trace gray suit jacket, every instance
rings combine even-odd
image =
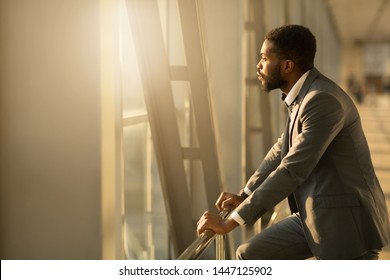
[[[322,259],[338,259],[355,257],[361,255],[368,249],[379,249],[390,243],[390,232],[389,219],[384,195],[375,173],[366,139],[362,129],[360,117],[352,100],[340,87],[313,68],[310,72],[301,89],[290,117],[291,123],[267,155],[257,170],[247,183],[247,187],[253,192],[236,210],[247,224],[252,224],[262,215],[288,196],[292,212],[299,211],[307,241],[314,255]]]

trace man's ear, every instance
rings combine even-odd
[[[291,73],[293,70],[295,66],[295,65],[294,61],[290,60],[284,60],[282,64],[282,71],[285,73]]]

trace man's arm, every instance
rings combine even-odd
[[[282,140],[284,136],[283,133],[278,140],[269,151],[257,169],[247,182],[244,188],[241,190],[240,195],[244,199],[251,195],[256,188],[268,177],[268,175],[278,167],[281,161],[281,154]]]

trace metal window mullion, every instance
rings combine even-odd
[[[141,113],[132,115],[127,115],[122,117],[122,126],[125,127],[142,123],[146,123],[148,120],[148,116],[146,112],[145,113]]]

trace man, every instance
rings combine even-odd
[[[237,259],[304,259],[314,257],[320,259],[378,259],[379,251],[390,242],[390,230],[388,213],[383,192],[374,171],[368,146],[362,128],[358,112],[349,96],[333,82],[324,76],[313,66],[316,49],[316,39],[307,28],[297,25],[287,25],[273,30],[267,34],[261,49],[261,58],[257,66],[259,79],[265,91],[280,88],[284,94],[284,100],[290,111],[289,119],[285,131],[268,153],[259,167],[249,180],[240,195],[222,193],[216,204],[219,210],[229,206],[236,207],[230,217],[225,220],[210,212],[206,212],[198,222],[198,234],[202,233],[205,229],[210,229],[219,234],[225,234],[241,224],[252,224],[287,196],[292,215],[258,234],[237,249]]]

